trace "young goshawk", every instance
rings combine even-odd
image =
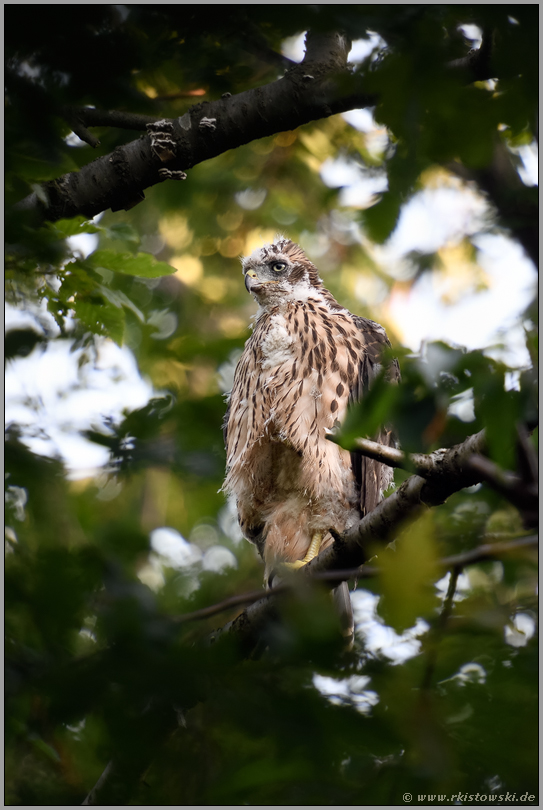
[[[390,345],[383,327],[342,307],[323,285],[316,268],[298,245],[280,236],[274,243],[264,245],[242,260],[245,285],[259,305],[254,328],[237,365],[224,426],[227,460],[227,473],[223,489],[236,499],[239,522],[244,537],[255,543],[265,563],[265,579],[269,583],[282,564],[304,565],[333,542],[330,527],[342,533],[378,504],[393,475],[391,468],[343,449],[328,439],[326,434],[343,420],[349,403],[359,401],[380,369],[382,350]],[[377,440],[384,444],[393,444],[392,432],[382,428]],[[392,381],[399,376],[397,362],[388,366],[387,375]],[[337,596],[350,606],[346,584]]]

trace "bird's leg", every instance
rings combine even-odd
[[[313,534],[311,542],[305,556],[302,561],[303,564],[307,564],[316,557],[319,553],[323,540],[323,533],[319,531]]]
[[[313,535],[309,546],[305,556],[303,559],[290,563],[282,563],[286,567],[295,570],[305,565],[315,558],[319,553],[323,540],[323,533],[320,531],[316,531]]]

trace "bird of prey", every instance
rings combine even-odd
[[[390,345],[383,327],[342,307],[322,284],[318,271],[299,246],[282,236],[270,244],[266,244],[241,260],[246,287],[259,304],[252,333],[237,364],[224,425],[228,472],[222,489],[235,498],[241,531],[246,538],[255,543],[265,563],[265,580],[268,584],[285,563],[295,568],[305,564],[333,542],[330,527],[341,532],[353,526],[379,503],[392,478],[392,468],[343,449],[326,436],[344,417],[349,403],[360,401],[380,369],[382,351]],[[352,620],[348,590],[345,582],[339,595]],[[390,431],[382,428],[377,440],[387,445],[395,441]],[[394,381],[400,375],[396,361],[388,366],[387,376]]]

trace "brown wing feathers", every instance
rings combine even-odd
[[[373,321],[357,316],[353,316],[354,323],[360,330],[363,349],[359,359],[358,374],[350,391],[349,404],[360,403],[381,368],[383,350],[391,345],[382,327]],[[390,468],[364,456],[358,451],[351,451],[352,468],[358,490],[361,515],[363,517],[374,509],[382,499],[383,493],[392,480]],[[391,430],[382,429],[375,440],[388,446],[396,446],[397,442]],[[397,381],[399,377],[399,367],[395,359],[387,370],[387,377],[392,381]]]

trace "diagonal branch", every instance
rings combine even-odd
[[[502,470],[494,463],[483,456],[475,455],[470,461],[470,467],[478,476],[496,491],[510,501],[522,514],[525,528],[537,526],[539,514],[538,485],[538,479],[527,480],[515,474]]]
[[[307,34],[305,60],[290,69],[283,78],[264,86],[226,98],[197,104],[181,117],[163,121],[171,135],[173,147],[168,154],[167,167],[170,172],[183,172],[204,161],[256,139],[287,130],[292,130],[306,123],[357,107],[364,107],[375,103],[375,98],[361,91],[360,77],[352,74],[346,65],[350,42],[342,35]],[[159,170],[166,161],[157,154],[148,135],[143,135],[137,140],[117,148],[113,153],[97,159],[77,172],[69,173],[41,187],[48,204],[42,205],[37,194],[32,194],[19,203],[19,209],[40,213],[43,218],[52,221],[81,214],[90,218],[108,208],[118,210],[132,207],[144,198],[143,190],[162,181]],[[84,114],[82,126],[92,125],[90,110]],[[102,111],[95,111],[96,121],[104,120]]]
[[[528,440],[528,431],[521,425],[517,426],[518,437],[517,450],[521,475],[502,470],[486,457],[480,455],[484,448],[484,437],[474,448],[474,454],[465,460],[464,467],[472,472],[511,502],[522,513],[526,529],[537,525],[538,515],[538,481],[537,460],[534,449]],[[430,478],[438,472],[443,472],[443,463],[448,451],[441,449],[429,454],[406,454],[398,449],[377,443],[366,438],[357,438],[354,445],[363,455],[392,467],[409,470],[424,478]]]
[[[350,72],[346,61],[351,42],[342,34],[309,33],[306,40],[306,54],[302,63],[292,65],[283,78],[262,87],[211,102],[203,102],[194,106],[180,118],[167,119],[175,146],[166,168],[156,153],[147,135],[115,149],[113,153],[97,159],[81,169],[44,184],[17,205],[17,210],[29,212],[37,218],[52,221],[82,214],[89,218],[109,208],[114,211],[132,208],[144,199],[144,190],[168,178],[182,179],[186,170],[217,155],[250,142],[352,109],[376,106],[378,96],[364,91],[364,74]],[[457,162],[447,165],[449,169],[465,179],[476,181],[493,202],[504,223],[521,243],[535,264],[538,260],[537,208],[529,193],[522,186],[503,145],[495,150],[498,157],[486,169],[470,170]],[[95,147],[100,141],[89,131],[88,126],[111,126],[141,130],[155,119],[151,116],[86,108],[63,107],[58,110],[81,139]],[[447,66],[468,82],[487,77],[491,72],[491,54],[492,36],[486,31],[481,48]],[[8,76],[16,92],[20,77]]]
[[[443,456],[447,451],[442,449],[429,454],[416,453],[408,454],[394,447],[387,446],[366,438],[356,438],[353,449],[357,449],[366,457],[386,464],[391,467],[414,471],[419,475],[423,477],[431,476],[438,466]]]
[[[137,114],[114,110],[109,111],[88,107],[72,107],[64,106],[58,110],[77,136],[82,140],[94,148],[100,144],[99,140],[88,131],[88,127],[106,126],[125,129],[145,131],[147,124],[156,122],[156,116]]]
[[[483,544],[463,553],[442,558],[436,562],[438,566],[447,569],[456,569],[460,570],[467,566],[480,562],[503,557],[520,550],[538,545],[538,535],[532,535],[505,542]],[[269,589],[263,594],[261,590],[248,592],[227,598],[220,602],[192,612],[172,617],[177,625],[208,618],[242,604],[254,603],[264,598],[268,599],[293,589],[294,585],[291,581]],[[380,572],[379,567],[364,565],[357,568],[318,572],[311,575],[310,580],[321,582],[331,582],[334,586],[341,581],[366,579],[378,576]]]

